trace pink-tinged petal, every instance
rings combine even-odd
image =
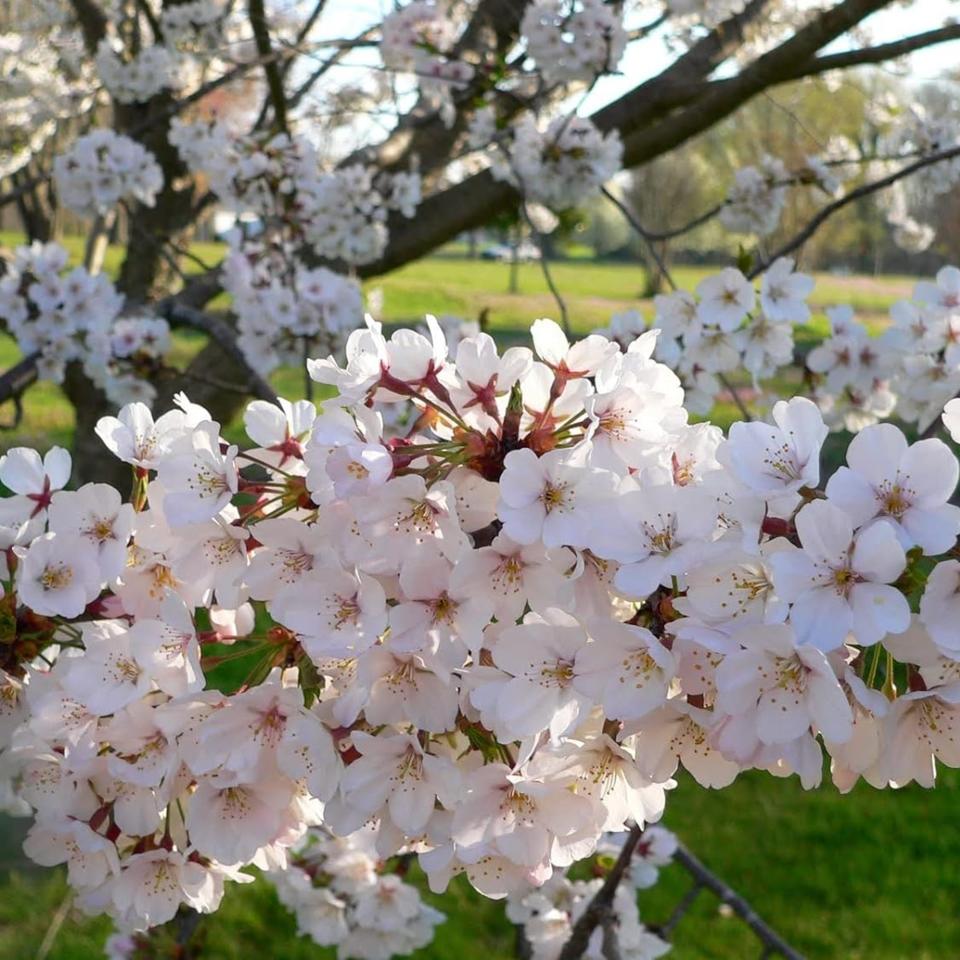
[[[526,448],[509,452],[504,460],[504,472],[501,478],[500,495],[503,502],[509,506],[519,508],[536,501],[541,494],[545,484],[544,472],[535,454],[530,450]]]
[[[805,592],[810,590],[815,581],[816,569],[812,560],[801,550],[792,544],[784,543],[783,548],[768,559],[772,570],[772,576],[777,595],[780,599],[792,602]]]
[[[896,471],[908,449],[908,444],[902,432],[894,425],[887,423],[880,423],[866,427],[855,436],[848,447],[847,462],[852,469],[875,487],[893,475]]]
[[[851,565],[854,571],[869,580],[885,583],[890,583],[897,579],[903,571],[906,564],[906,557],[893,525],[881,519],[860,531],[855,543],[851,559]]]
[[[853,536],[853,527],[850,517],[841,509],[824,500],[817,500],[806,505],[798,513],[795,521],[798,534],[804,551],[815,560],[825,562],[832,566],[842,566],[848,552]]]
[[[716,677],[718,690],[717,705],[720,711],[734,715],[743,713],[755,706],[758,698],[759,688],[759,677],[767,662],[767,658],[763,654],[748,651],[732,655],[721,662],[717,669]]]
[[[855,527],[861,526],[877,514],[878,504],[873,486],[860,474],[847,467],[840,467],[830,478],[826,486],[826,493],[828,500],[849,515]]]
[[[850,601],[854,617],[853,629],[858,642],[862,645],[869,645],[878,642],[889,633],[896,634],[903,633],[910,625],[910,610],[908,600],[895,588],[883,584],[863,583],[857,585],[851,590]]]
[[[853,731],[851,708],[843,691],[836,679],[831,674],[813,677],[808,681],[807,696],[808,710],[813,723],[828,741],[834,743],[843,743],[849,740]]]
[[[557,366],[566,356],[569,346],[568,341],[561,328],[554,320],[542,318],[534,321],[531,327],[531,334],[535,349],[539,358],[551,366]]]
[[[944,504],[939,507],[925,510],[909,508],[901,519],[901,525],[912,544],[920,545],[926,555],[935,555],[948,552],[953,546],[960,532],[960,507],[950,504]]]
[[[923,507],[936,507],[948,501],[955,491],[960,477],[960,464],[948,446],[938,439],[933,438],[918,441],[911,446],[903,458],[900,465],[901,472],[914,495],[910,498],[915,505]]]
[[[404,778],[395,787],[388,800],[388,807],[391,819],[398,828],[411,836],[417,836],[426,824],[433,810],[435,796],[432,790],[413,778]]]
[[[44,458],[44,470],[50,482],[51,489],[56,490],[63,488],[69,480],[72,464],[69,452],[63,448],[56,446],[50,449]]]
[[[0,459],[0,481],[14,493],[24,495],[41,493],[44,487],[45,477],[43,463],[38,452],[30,448],[20,447],[11,450]]]
[[[819,480],[819,452],[828,432],[821,411],[816,404],[804,397],[795,397],[788,401],[780,401],[773,407],[773,418],[790,440],[795,448],[800,462],[809,465],[804,478],[808,485],[816,485]]]
[[[524,507],[514,508],[507,505],[501,501],[498,507],[498,514],[503,523],[503,531],[519,544],[526,545],[536,543],[540,538],[546,513],[542,504],[536,503]]]
[[[777,687],[764,694],[758,703],[756,720],[758,736],[763,743],[784,743],[795,739],[805,733],[810,726],[810,722],[803,695],[788,688]]]
[[[824,588],[810,591],[800,596],[796,604],[791,610],[790,618],[795,630],[798,642],[811,645],[823,651],[829,651],[841,646],[846,639],[853,625],[853,614],[848,603],[831,588]]]

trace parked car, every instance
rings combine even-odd
[[[514,249],[511,245],[503,244],[493,244],[481,249],[481,258],[488,260],[493,260],[501,262],[510,262],[514,257]],[[517,260],[524,262],[536,261],[540,259],[540,250],[536,245],[528,241],[524,241],[517,246],[516,255]]]

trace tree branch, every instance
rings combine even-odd
[[[283,77],[273,53],[263,0],[248,0],[248,13],[258,53],[261,58],[270,98],[273,108],[275,125],[279,132],[288,132],[286,96],[284,92]]]
[[[852,203],[885,188],[926,167],[960,156],[960,147],[954,147],[949,149],[930,154],[882,178],[862,185],[824,207],[805,224],[803,228],[789,240],[754,267],[748,274],[748,278],[752,279],[764,271],[776,260],[793,252],[812,236],[823,223],[837,212]]]
[[[697,886],[708,889],[718,897],[722,903],[727,904],[742,921],[746,923],[766,948],[766,955],[774,952],[779,954],[787,960],[805,960],[802,956],[788,944],[771,928],[762,919],[745,899],[716,876],[680,842],[674,856],[674,860],[685,868],[693,877]]]
[[[729,80],[707,85],[689,106],[670,115],[669,122],[646,126],[624,137],[624,166],[636,166],[665,153],[714,125],[763,90],[792,78],[800,67],[808,64],[816,52],[843,35],[871,14],[888,5],[891,0],[845,0],[825,11],[777,47],[758,58]]]
[[[765,89],[807,73],[836,68],[837,62],[830,57],[815,58],[814,54],[880,8],[889,5],[890,0],[845,0],[820,15],[777,47],[754,61],[733,78],[715,81],[705,80],[741,44],[748,26],[764,12],[766,0],[752,0],[741,13],[720,25],[666,70],[591,116],[591,120],[602,130],[618,129],[624,136],[624,167],[637,166],[665,153],[708,128]],[[395,216],[390,219],[390,244],[380,260],[361,269],[363,277],[383,274],[423,255],[462,232],[475,229],[518,202],[519,194],[508,184],[494,180],[488,169],[424,199],[413,222]],[[932,31],[925,35],[927,42],[943,42],[943,31]]]
[[[108,19],[105,13],[94,0],[70,0],[80,25],[87,51],[91,56],[95,54],[99,42],[106,34]]]
[[[617,889],[629,865],[634,852],[640,840],[643,830],[638,824],[633,825],[614,865],[606,877],[603,884],[574,925],[569,938],[560,952],[558,960],[578,960],[584,955],[594,930],[600,925],[611,922],[608,918],[613,918],[612,907]]]
[[[794,80],[836,69],[847,69],[857,66],[883,63],[928,47],[960,39],[960,24],[950,24],[943,27],[887,43],[813,58],[805,65],[798,68],[784,79]]]
[[[167,304],[158,304],[156,314],[166,319],[173,325],[187,326],[203,332],[238,364],[247,371],[247,386],[250,396],[276,403],[277,394],[266,380],[250,368],[246,358],[236,341],[236,336],[230,325],[215,315],[208,313],[174,302]]]

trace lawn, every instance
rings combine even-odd
[[[391,324],[419,324],[426,312],[474,319],[487,309],[490,330],[505,342],[526,342],[526,330],[536,317],[559,317],[557,303],[549,291],[539,264],[521,264],[518,268],[518,293],[508,293],[510,265],[453,255],[441,255],[421,260],[365,284],[366,293],[379,288],[383,298],[382,320]],[[639,308],[648,318],[653,316],[653,302],[639,298],[645,276],[639,266],[570,260],[552,265],[553,276],[568,308],[572,327],[581,334],[608,323],[612,313]],[[842,302],[852,305],[860,318],[875,330],[884,325],[887,310],[895,301],[909,295],[914,279],[900,276],[865,277],[816,274],[817,286],[811,301],[815,316],[801,337],[818,338],[828,329],[823,309]],[[43,447],[68,443],[74,423],[57,387],[43,382],[32,389],[23,420],[16,433],[0,433],[0,449],[23,442]],[[290,397],[303,393],[303,373],[298,369],[282,369],[273,374],[272,383],[282,395]],[[200,348],[203,338],[190,332],[176,331],[173,362],[185,361]],[[712,269],[679,266],[673,273],[680,288],[691,289]],[[195,244],[191,251],[204,263],[215,264],[223,255],[224,247],[220,243]],[[0,333],[0,371],[14,364],[21,354],[9,338]],[[63,241],[74,263],[81,262],[83,251],[81,238],[69,237]],[[121,250],[109,248],[103,269],[113,276],[119,270]],[[723,425],[735,418],[736,408],[727,402],[715,411],[714,418]],[[16,234],[0,233],[0,245],[10,248],[22,241]],[[199,269],[195,262],[186,261],[186,272]],[[229,303],[222,295],[214,304],[225,308]],[[0,423],[9,419],[10,411],[0,410]]]
[[[706,791],[684,777],[668,804],[665,823],[790,942],[809,958],[948,960],[960,956],[960,831],[955,828],[960,777],[947,770],[935,792],[914,787],[881,793],[863,785],[844,798],[829,786],[805,793],[795,779],[779,780],[754,771],[719,793]],[[521,265],[518,294],[509,294],[507,265],[440,256],[413,264],[368,285],[383,287],[384,320],[413,322],[426,311],[471,317],[489,307],[491,328],[505,338],[518,334],[535,316],[558,315],[538,265]],[[0,823],[0,959],[33,960],[67,889],[61,873],[31,869],[18,852],[24,822]],[[229,960],[258,956],[296,959],[329,955],[297,937],[290,919],[265,883],[229,889],[222,911],[205,921],[207,957]],[[433,944],[419,956],[439,960],[495,960],[512,956],[513,933],[500,907],[478,897],[456,882],[447,896],[433,901],[449,915]],[[614,311],[639,307],[649,316],[652,307],[636,298],[644,280],[638,267],[570,262],[552,268],[579,332],[605,323]],[[680,960],[749,960],[760,955],[759,946],[741,923],[724,915],[706,893],[676,931],[674,956]],[[891,303],[908,294],[913,281],[903,277],[818,277],[812,337],[824,330],[823,307],[847,301],[876,328]],[[0,436],[5,447],[21,442],[69,444],[72,427],[71,413],[56,387],[43,383],[27,394],[25,420],[18,431]],[[100,958],[108,923],[69,917],[47,955],[50,960]],[[651,924],[665,920],[690,881],[678,866],[665,869],[661,885],[641,895],[641,912]],[[278,389],[292,398],[303,388],[300,371],[283,369],[273,377]],[[200,346],[199,337],[177,334],[177,353],[184,360]],[[675,272],[682,287],[692,287],[707,271],[681,268]],[[0,370],[18,359],[14,344],[0,341]],[[220,251],[211,244],[199,254],[214,262]],[[117,256],[111,252],[106,269],[116,270]]]

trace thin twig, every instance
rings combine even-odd
[[[525,203],[521,203],[520,208],[534,238],[537,242],[537,248],[540,252],[540,269],[550,291],[557,303],[557,308],[560,312],[560,325],[566,335],[570,337],[570,313],[567,309],[567,304],[554,280],[547,256],[547,247],[543,235],[536,227]],[[516,237],[518,246],[520,242],[520,237]],[[513,255],[518,256],[515,249]]]
[[[571,330],[567,305],[553,277],[550,267],[543,235],[534,230],[534,235],[536,239],[540,255],[539,261],[545,281],[558,306],[560,312],[562,329],[567,336],[571,336]]]
[[[45,960],[53,947],[58,934],[69,913],[73,898],[73,893],[71,889],[65,896],[51,919],[42,941],[37,951],[35,960]]]
[[[651,234],[639,221],[633,212],[614,194],[605,185],[601,192],[618,209],[644,242],[660,273],[674,291],[679,288],[672,276],[663,258],[657,250]]]
[[[700,880],[696,880],[677,905],[666,922],[658,926],[657,933],[664,939],[668,939],[677,925],[693,904],[704,887]]]
[[[752,421],[753,417],[739,393],[736,387],[728,378],[725,373],[717,373],[717,377],[722,386],[729,392],[734,403],[745,421]]]
[[[768,257],[761,260],[748,274],[748,278],[752,279],[762,273],[776,260],[791,253],[805,243],[825,221],[849,204],[890,186],[902,179],[926,167],[955,158],[960,156],[960,145],[928,155],[880,179],[864,184],[823,208],[796,234]]]
[[[714,874],[681,843],[674,854],[674,860],[685,868],[699,884],[713,892],[724,904],[728,905],[739,918],[748,925],[769,951],[775,951],[787,960],[804,960],[803,956],[786,943],[774,930],[767,925],[748,902]]]
[[[83,265],[89,274],[94,275],[99,273],[102,269],[109,242],[109,238],[116,216],[115,210],[111,210],[106,213],[97,215],[89,233],[86,241]]]
[[[161,301],[155,309],[157,315],[163,317],[173,324],[185,325],[204,332],[241,366],[247,371],[247,393],[261,399],[271,402],[277,402],[277,394],[270,384],[261,376],[251,369],[243,352],[237,343],[235,333],[226,322],[213,314],[191,308],[171,300],[167,302]]]
[[[619,945],[617,917],[610,910],[604,916],[601,922],[602,930],[601,952],[604,960],[623,960]]]

